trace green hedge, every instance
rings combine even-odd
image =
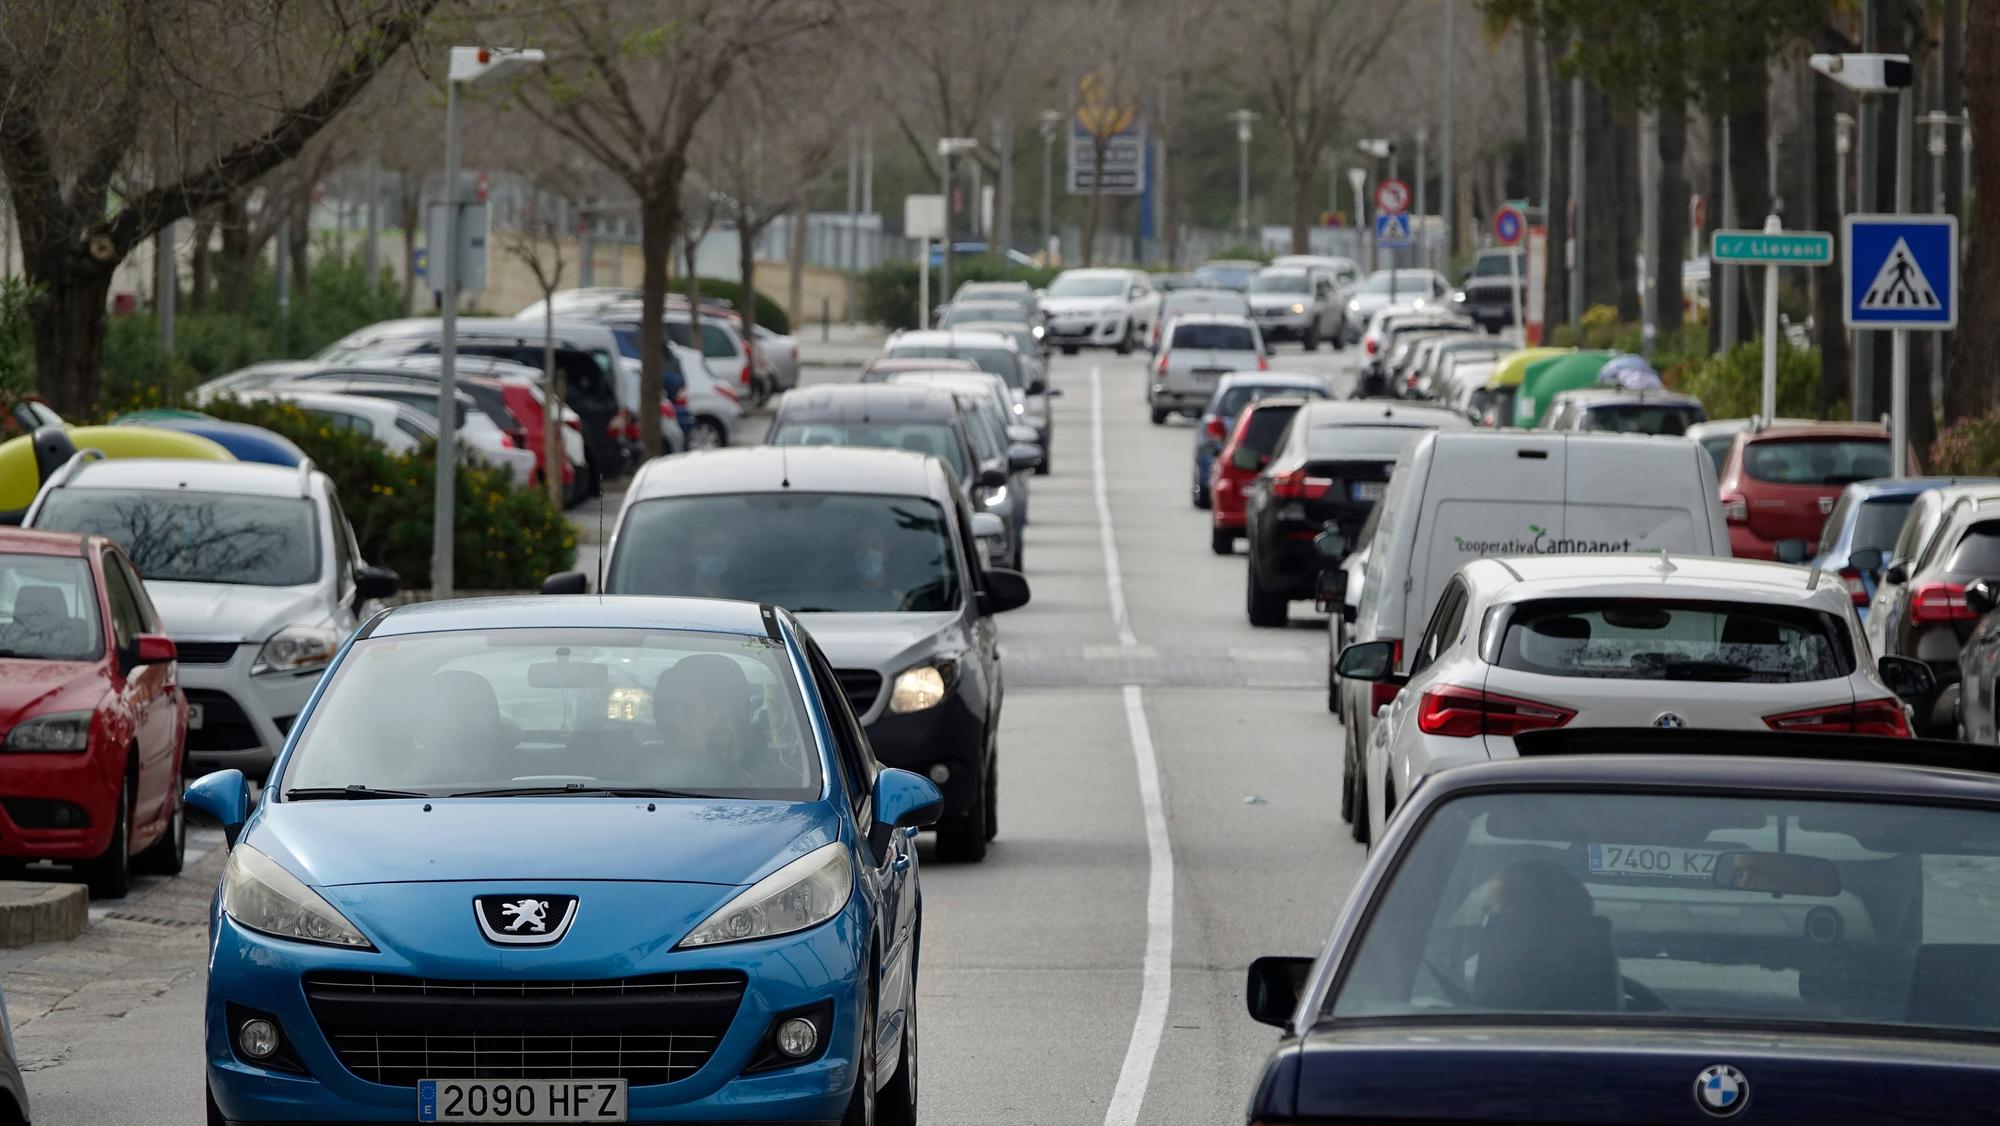
[[[894,330],[917,328],[919,269],[915,262],[898,261],[883,264],[862,273],[859,278],[860,290],[859,311],[863,320]],[[953,284],[977,281],[1023,281],[1037,289],[1045,287],[1060,271],[1052,268],[1023,267],[999,262],[988,256],[958,256],[954,261]],[[929,296],[934,307],[944,303],[949,296],[933,292]]]
[[[1928,460],[1929,471],[1933,474],[1967,476],[1992,476],[2000,473],[2000,410],[1985,415],[1963,419],[1944,429],[1937,437]]]
[[[787,334],[791,333],[792,320],[777,302],[761,290],[755,293],[756,309],[755,322],[776,333]],[[726,300],[740,313],[744,307],[741,282],[708,277],[698,277],[697,282],[702,297]],[[684,295],[686,291],[686,279],[675,280],[671,288],[673,292]]]
[[[203,408],[216,417],[261,426],[291,439],[333,480],[366,560],[397,570],[405,590],[429,587],[435,487],[433,449],[429,446],[410,456],[393,455],[372,439],[335,426],[286,403],[221,400]],[[573,567],[576,554],[575,528],[539,489],[516,489],[506,470],[461,464],[457,472],[455,586],[468,590],[533,590],[547,574]]]
[[[1728,352],[1685,362],[1663,372],[1670,388],[1700,397],[1709,416],[1716,419],[1750,417],[1761,413],[1762,379],[1762,343],[1754,340],[1741,344]],[[1820,418],[1817,400],[1820,365],[1818,349],[1796,349],[1781,340],[1778,345],[1777,414],[1781,417]],[[1838,405],[1830,417],[1845,417],[1845,405]]]

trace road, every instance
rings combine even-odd
[[[1155,428],[1141,404],[1142,357],[1092,353],[1056,361],[1054,473],[1034,479],[1026,558],[1034,602],[1001,620],[1007,694],[1003,721],[1000,835],[985,864],[937,864],[924,844],[921,990],[923,1119],[932,1126],[1237,1122],[1273,1032],[1248,1020],[1242,999],[1244,966],[1259,953],[1315,951],[1364,858],[1338,821],[1338,727],[1324,708],[1325,621],[1298,603],[1288,630],[1252,630],[1243,615],[1243,560],[1209,553],[1206,516],[1189,505],[1191,427],[1180,419]],[[55,952],[49,974],[82,968],[111,978],[16,1026],[39,1124],[200,1121],[202,948],[197,928],[159,925],[200,911],[220,863],[216,853],[147,899],[115,918],[101,919],[75,953]],[[1351,383],[1356,354],[1285,349],[1272,367],[1333,375],[1342,391]],[[850,379],[852,370],[816,369],[807,379]]]

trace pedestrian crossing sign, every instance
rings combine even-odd
[[[1406,213],[1381,213],[1376,216],[1375,230],[1376,234],[1375,243],[1379,249],[1407,249],[1411,244],[1411,227],[1410,216]]]
[[[1860,329],[1950,330],[1957,325],[1958,271],[1957,219],[1949,215],[1855,215],[1844,217],[1843,232],[1844,289],[1847,326]]]

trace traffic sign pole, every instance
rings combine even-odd
[[[1496,237],[1502,246],[1513,248],[1519,244],[1526,227],[1526,216],[1515,207],[1503,207],[1496,215],[1494,224]],[[1510,294],[1512,302],[1514,326],[1525,334],[1522,303],[1522,289],[1520,279],[1520,253],[1509,255],[1510,277]]]
[[[1765,268],[1762,406],[1762,418],[1768,422],[1777,418],[1777,342],[1779,307],[1778,299],[1779,267],[1775,262]],[[1782,230],[1782,222],[1776,214],[1767,215],[1764,227],[1766,231]]]

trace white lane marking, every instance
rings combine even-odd
[[[1128,1048],[1115,1089],[1104,1118],[1105,1126],[1136,1126],[1166,1022],[1170,1000],[1174,905],[1174,863],[1162,796],[1156,754],[1143,706],[1142,688],[1127,684],[1123,689],[1125,711],[1135,760],[1147,839],[1150,869],[1147,899],[1147,936],[1142,965],[1142,992]]]
[[[1109,607],[1120,645],[1130,647],[1139,644],[1131,628],[1124,595],[1121,570],[1108,498],[1107,474],[1105,466],[1103,412],[1100,366],[1093,364],[1090,373],[1093,483],[1105,568]]]

